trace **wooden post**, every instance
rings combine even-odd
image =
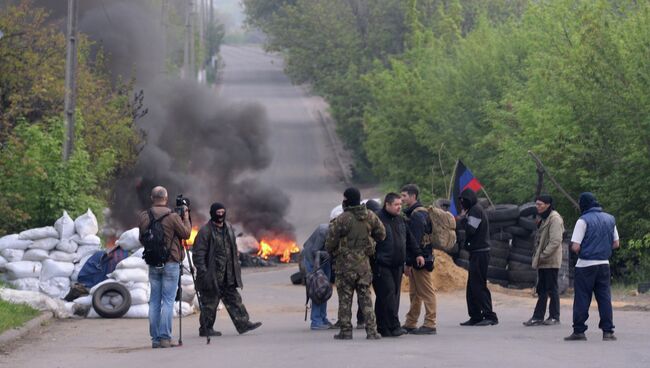
[[[64,124],[65,128],[65,133],[62,156],[64,161],[68,161],[74,149],[75,119],[76,97],[76,77],[77,55],[77,34],[78,12],[78,4],[77,0],[68,0],[67,31],[66,65],[65,78],[65,87],[64,108],[65,120]]]
[[[564,190],[550,173],[546,169],[541,161],[533,152],[529,150],[528,153],[533,159],[536,163],[538,171],[540,171],[548,176],[549,179],[562,194],[573,204],[576,209],[580,212],[580,207],[578,203]]]

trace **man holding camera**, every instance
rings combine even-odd
[[[250,322],[248,313],[237,290],[243,286],[234,229],[226,220],[226,209],[222,203],[212,203],[210,210],[211,219],[199,230],[195,240],[192,258],[197,271],[196,288],[200,292],[202,305],[199,334],[203,336],[220,336],[221,333],[213,329],[216,317],[217,307],[220,300],[222,300],[238,333],[242,334],[262,326],[261,322]]]
[[[150,332],[153,348],[167,348],[175,345],[171,340],[173,309],[173,305],[177,291],[180,269],[180,264],[185,257],[179,240],[190,238],[191,228],[188,209],[184,206],[183,218],[167,207],[168,199],[167,190],[161,186],[156,186],[151,193],[151,198],[153,205],[150,209],[141,213],[139,217],[139,228],[141,236],[149,230],[152,218],[160,223],[164,232],[164,244],[168,252],[168,258],[157,266],[149,265],[149,280],[151,288],[149,306],[149,314]]]

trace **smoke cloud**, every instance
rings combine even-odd
[[[234,104],[220,99],[210,88],[194,82],[169,77],[166,71],[166,47],[171,47],[165,40],[165,29],[160,18],[160,9],[154,9],[149,2],[121,0],[84,0],[80,9],[80,30],[105,51],[113,78],[127,79],[135,75],[137,88],[144,90],[144,106],[149,112],[137,122],[146,134],[146,143],[132,172],[119,179],[113,189],[112,214],[125,228],[134,226],[137,213],[150,205],[149,194],[152,186],[161,185],[167,187],[172,203],[176,194],[182,194],[192,200],[194,222],[207,219],[210,204],[215,201],[224,202],[228,208],[229,219],[256,237],[271,235],[294,238],[294,227],[285,220],[290,202],[288,196],[280,190],[257,180],[254,174],[268,167],[271,161],[271,151],[267,141],[269,127],[263,108],[254,104]],[[59,9],[51,8],[54,14],[66,15],[59,4]],[[43,6],[65,2],[39,1]]]

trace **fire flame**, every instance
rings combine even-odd
[[[193,229],[192,227],[190,238],[186,240],[186,245],[189,247],[193,246],[195,238],[196,238],[199,229],[198,226],[193,226]]]
[[[260,246],[257,255],[263,259],[267,259],[272,256],[280,256],[280,261],[285,263],[289,262],[291,258],[291,254],[300,252],[300,250],[296,244],[296,242],[292,240],[283,239],[279,238],[273,238],[271,239],[262,239],[260,242]]]

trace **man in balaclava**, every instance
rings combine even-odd
[[[459,219],[459,228],[465,230],[466,238],[464,247],[470,254],[466,295],[468,312],[470,319],[460,324],[464,326],[488,326],[498,324],[498,319],[492,308],[491,293],[487,286],[487,273],[490,256],[489,252],[490,248],[488,243],[489,227],[487,215],[481,206],[477,204],[478,200],[475,192],[468,187],[461,194],[459,200],[463,209]]]
[[[538,280],[536,288],[538,299],[533,315],[529,320],[523,323],[526,326],[555,325],[560,323],[560,305],[558,285],[558,275],[562,260],[562,240],[564,229],[563,220],[559,213],[554,210],[553,199],[549,194],[542,194],[536,198],[535,204],[538,215],[538,228],[535,239],[535,251],[532,261],[532,267],[538,270]],[[549,318],[545,320],[546,306],[549,299]]]
[[[199,334],[203,336],[221,336],[221,332],[213,330],[218,304],[221,299],[239,335],[262,326],[261,322],[251,322],[248,313],[236,288],[243,287],[234,229],[226,220],[226,209],[223,204],[217,202],[210,205],[210,219],[199,231],[196,237],[193,249],[193,260],[197,272],[196,287],[200,294],[202,305]]]
[[[345,340],[352,339],[352,332],[351,313],[353,292],[356,292],[365,318],[366,337],[373,340],[382,338],[378,333],[372,300],[370,296],[370,287],[372,280],[372,273],[369,260],[375,253],[375,242],[383,240],[386,236],[385,229],[375,213],[367,210],[366,206],[360,203],[361,196],[358,189],[352,187],[345,190],[343,204],[344,212],[330,223],[329,230],[325,245],[326,249],[336,262],[336,283],[339,300],[338,318],[340,323],[340,333],[335,335],[335,339]]]
[[[571,250],[579,255],[575,268],[574,287],[575,291],[573,309],[573,333],[564,340],[569,341],[587,340],[586,336],[588,313],[593,293],[596,297],[600,318],[599,328],[603,330],[603,341],[615,341],[613,315],[611,299],[609,259],[613,249],[619,248],[619,237],[614,217],[604,211],[592,193],[586,192],[580,195],[579,204],[582,213],[575,226],[571,241]]]

